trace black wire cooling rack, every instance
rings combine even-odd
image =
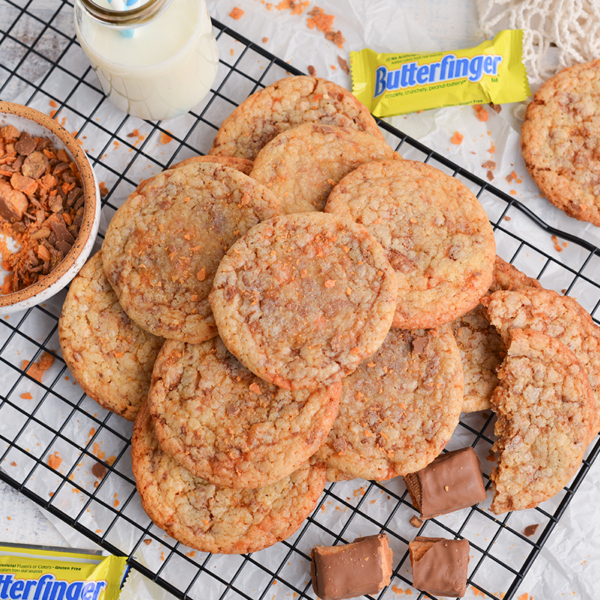
[[[142,510],[131,471],[129,448],[131,424],[95,405],[74,382],[60,354],[56,329],[64,292],[51,301],[0,321],[0,478],[110,552],[129,556],[129,564],[180,598],[270,600],[274,598],[314,598],[309,579],[309,557],[312,546],[345,543],[361,535],[386,531],[395,555],[392,583],[378,597],[392,598],[401,593],[433,598],[412,588],[407,544],[417,535],[467,538],[471,545],[469,584],[481,597],[511,599],[600,451],[600,441],[590,448],[576,477],[558,496],[533,510],[493,518],[487,503],[427,522],[417,530],[408,521],[415,514],[401,478],[381,483],[358,480],[329,485],[313,513],[291,538],[254,555],[230,556],[203,554],[181,545],[153,525]],[[213,22],[222,60],[214,89],[199,109],[164,125],[131,118],[114,109],[104,95],[74,36],[71,4],[62,0],[0,0],[0,97],[49,112],[73,132],[89,154],[104,193],[100,239],[114,212],[141,180],[185,158],[207,152],[221,121],[249,94],[287,75],[302,73],[220,23]],[[383,122],[379,123],[389,142],[406,157],[423,160],[462,180],[478,195],[495,229],[499,254],[549,287],[575,296],[593,316],[600,305],[600,286],[593,281],[600,266],[600,251],[589,243],[548,227],[521,203]],[[484,412],[464,415],[448,450],[471,444],[481,457],[488,486],[493,428],[493,415]],[[26,361],[37,361],[45,351],[56,359],[39,383],[31,374]],[[552,235],[571,244],[559,255],[549,241]],[[56,452],[63,462],[53,470],[47,462]],[[539,524],[534,536],[524,536],[525,526]],[[526,228],[528,240],[518,235]]]

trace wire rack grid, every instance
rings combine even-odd
[[[419,530],[408,523],[415,513],[401,478],[385,482],[350,481],[328,485],[312,515],[291,538],[257,554],[237,556],[207,555],[181,545],[153,525],[142,510],[132,476],[129,449],[131,424],[97,406],[75,383],[58,350],[57,324],[65,291],[51,301],[0,321],[0,376],[4,390],[0,398],[0,478],[111,553],[129,556],[128,563],[179,598],[226,599],[315,598],[308,579],[311,547],[346,543],[357,537],[384,531],[389,535],[394,558],[392,583],[377,596],[389,599],[409,590],[417,599],[434,597],[412,588],[408,544],[416,535],[466,538],[471,544],[469,584],[480,597],[511,599],[600,451],[600,441],[590,448],[576,477],[558,496],[534,510],[493,518],[487,503],[426,522]],[[286,75],[302,73],[220,23],[213,21],[221,56],[219,72],[211,94],[197,109],[167,124],[142,121],[115,111],[106,99],[74,36],[71,3],[64,0],[0,0],[0,97],[46,111],[53,106],[56,118],[74,133],[89,155],[104,193],[100,239],[113,214],[140,181],[190,156],[207,151],[222,120],[248,95]],[[479,197],[495,229],[498,253],[547,287],[575,296],[598,321],[600,251],[590,243],[548,227],[522,204],[382,121],[379,124],[389,142],[407,158],[422,160],[463,181]],[[484,412],[464,415],[447,450],[472,445],[482,460],[488,488],[492,464],[489,459],[493,436],[493,415]],[[45,352],[56,360],[39,382],[28,370]],[[551,235],[570,241],[569,248],[557,257]],[[523,535],[525,525],[540,525],[533,537]],[[49,456],[62,456],[60,466],[49,467]],[[527,240],[519,233],[527,230]]]

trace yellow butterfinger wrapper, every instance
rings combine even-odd
[[[378,53],[369,49],[350,53],[352,74],[352,92],[376,117],[385,117],[449,106],[491,103],[498,104],[523,101],[530,95],[530,89],[522,56],[523,30],[506,30],[499,33],[492,39],[473,48],[453,51],[421,54],[396,54]]]
[[[126,557],[104,556],[93,552],[79,551],[63,551],[53,548],[17,545],[11,546],[0,544],[0,598],[12,600],[118,600],[126,562]]]

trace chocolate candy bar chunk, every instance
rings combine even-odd
[[[314,591],[321,600],[341,600],[369,594],[376,594],[390,583],[392,571],[392,552],[389,546],[388,536],[384,533],[355,539],[351,544],[329,547],[315,547],[312,551],[311,576]]]
[[[413,542],[409,543],[410,558],[413,570],[413,586],[418,589],[439,596],[456,598],[464,596],[466,592],[469,558],[469,544],[467,540],[451,540],[440,538],[417,537]]]
[[[468,507],[481,502],[486,499],[486,494],[480,461],[473,448],[469,447],[439,455],[433,462],[420,471],[406,475],[404,479],[414,506],[421,514],[421,519],[428,519]]]

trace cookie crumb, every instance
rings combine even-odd
[[[95,463],[91,470],[93,475],[99,479],[102,479],[106,474],[107,470],[105,466],[100,463]]]
[[[244,14],[243,10],[237,7],[234,7],[229,16],[235,20],[239,20]]]
[[[263,37],[262,40],[263,43],[267,43],[269,39],[268,37]]]
[[[493,181],[494,180],[494,176],[492,171],[490,170],[488,170],[486,175],[489,181]]]
[[[459,132],[457,131],[456,130],[451,139],[451,143],[456,145],[460,145],[463,141],[465,137]]]
[[[423,524],[423,521],[418,517],[415,515],[413,515],[409,521],[412,526],[416,528],[420,528]]]
[[[308,72],[311,77],[315,77],[316,75],[316,70],[314,66],[313,65],[309,65],[307,68]]]
[[[526,537],[530,537],[534,535],[537,531],[539,524],[528,525],[524,530],[524,534]]]
[[[490,108],[492,108],[496,113],[500,113],[502,109],[502,106],[498,104],[490,103],[489,104]]]
[[[60,457],[58,452],[55,452],[55,453],[49,456],[48,459],[48,465],[53,469],[57,470],[60,466],[62,464],[62,460]]]
[[[169,143],[174,139],[166,132],[161,132],[160,137],[160,143],[164,145],[165,145]]]
[[[337,59],[340,67],[346,74],[349,74],[349,69],[347,61],[345,59],[338,55]]]

